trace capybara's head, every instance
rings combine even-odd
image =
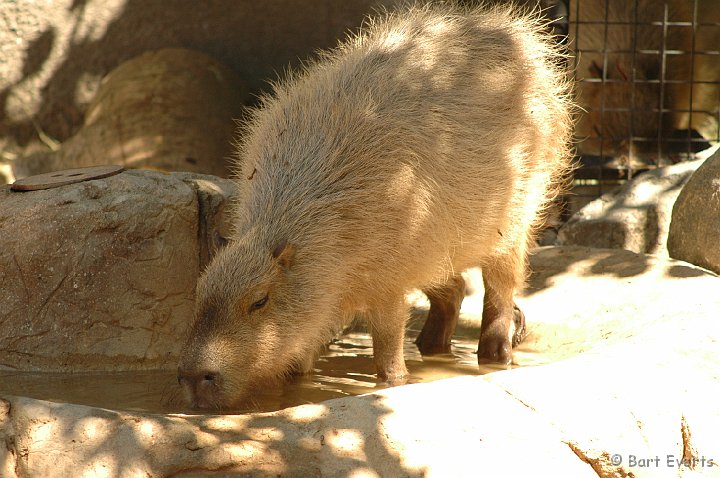
[[[657,150],[656,141],[659,129],[662,125],[660,116],[657,112],[661,105],[661,90],[658,84],[651,82],[656,81],[653,62],[647,59],[644,64],[636,65],[635,70],[636,79],[632,80],[632,66],[617,60],[605,68],[599,60],[590,62],[586,72],[581,71],[582,63],[578,69],[578,76],[585,74],[577,85],[578,98],[585,112],[580,118],[576,128],[577,138],[584,141],[581,149],[583,154],[614,156],[628,163]]]
[[[181,354],[178,372],[178,380],[192,407],[221,410],[236,407],[247,397],[252,388],[280,379],[301,367],[313,352],[314,343],[312,326],[303,327],[302,318],[309,316],[306,310],[309,306],[303,281],[295,275],[296,249],[294,245],[283,240],[272,246],[263,246],[249,235],[231,243],[218,253],[197,284],[196,318]]]

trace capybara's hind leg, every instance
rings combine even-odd
[[[444,286],[425,290],[423,291],[427,296],[430,302],[430,309],[425,323],[415,342],[422,355],[446,354],[451,352],[451,338],[455,330],[459,316],[461,305],[465,295],[465,282],[462,276],[458,275],[451,278]]]
[[[378,378],[386,382],[390,385],[399,385],[407,382],[408,374],[404,361],[403,348],[405,329],[408,313],[403,296],[393,306],[370,310],[366,316],[373,340],[373,352]]]
[[[489,361],[509,365],[512,361],[512,347],[518,344],[524,337],[526,332],[524,315],[514,302],[513,297],[517,281],[512,271],[512,261],[500,262],[483,269],[483,279],[485,290],[481,329],[481,333],[478,346],[478,362],[485,362]]]

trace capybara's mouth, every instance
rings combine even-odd
[[[219,413],[228,414],[243,413],[257,409],[258,403],[254,397],[255,393],[263,393],[269,390],[281,390],[283,381],[278,377],[266,377],[255,379],[251,381],[241,381],[225,380],[223,374],[219,372],[215,374],[208,374],[194,378],[178,374],[178,380],[185,395],[185,403],[190,410],[202,413]]]
[[[187,393],[187,404],[190,409],[194,411],[206,413],[230,413],[237,412],[243,408],[244,399],[239,394],[236,399],[232,399],[223,391],[219,389],[209,393],[198,394],[196,393]]]

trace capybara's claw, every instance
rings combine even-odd
[[[408,382],[409,376],[407,375],[399,375],[401,376],[396,376],[388,377],[383,380],[388,385],[392,387],[406,384]]]
[[[512,339],[512,346],[513,348],[523,341],[527,334],[525,318],[524,314],[518,306],[514,304],[513,317],[515,328]]]
[[[387,372],[377,369],[377,375],[379,380],[386,383],[390,386],[394,386],[403,385],[407,383],[409,378],[409,375],[403,364],[403,370],[394,372]]]

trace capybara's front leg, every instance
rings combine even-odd
[[[451,352],[451,338],[454,333],[458,321],[461,305],[465,295],[465,282],[461,275],[453,276],[444,286],[423,290],[430,302],[430,309],[425,323],[415,342],[422,355],[446,354]]]
[[[515,285],[511,274],[503,274],[503,270],[483,269],[483,279],[485,291],[480,337],[478,347],[478,362],[494,362],[509,365],[512,361],[512,348],[522,341],[526,333],[524,315],[514,302],[513,297]]]
[[[395,307],[372,310],[367,314],[368,321],[373,341],[373,352],[378,378],[386,382],[390,385],[400,385],[406,383],[408,378],[408,373],[404,362],[403,347],[407,309],[403,300],[399,300]]]

